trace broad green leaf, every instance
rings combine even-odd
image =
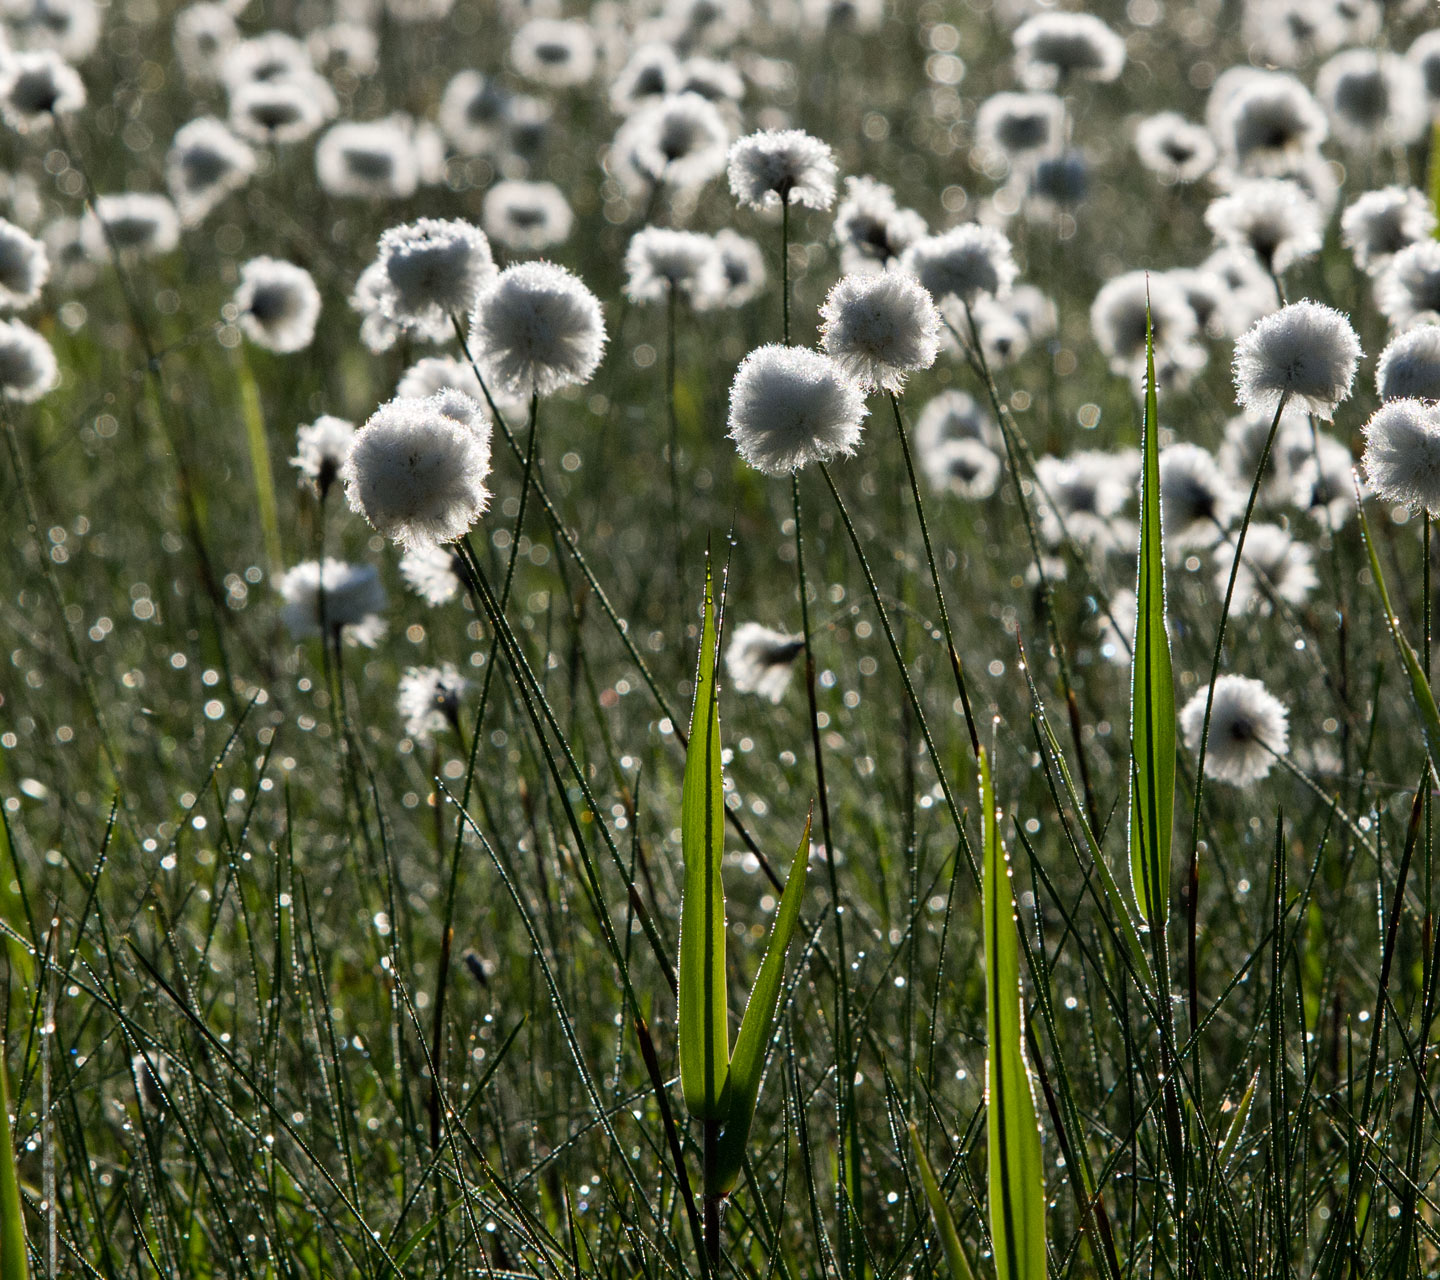
[[[717,682],[717,624],[710,569],[707,562],[702,635],[683,782],[682,821],[683,888],[680,939],[678,1015],[681,1087],[689,1113],[703,1120],[722,1120],[729,1058],[725,952],[725,904],[721,870],[724,844],[724,803]]]
[[[1379,593],[1388,628],[1409,678],[1413,698],[1433,770],[1440,778],[1440,712],[1418,656],[1400,629],[1399,621],[1392,606],[1387,586],[1373,542],[1363,504],[1357,487],[1357,506],[1360,524],[1372,574]]]
[[[992,1242],[998,1280],[1047,1280],[1044,1174],[1031,1078],[1025,1057],[1020,984],[1018,931],[1008,865],[1001,839],[988,757],[982,748],[980,756],[983,851],[984,944],[987,993],[987,1118],[988,1196]]]
[[[1141,528],[1140,532],[1136,630],[1132,647],[1131,748],[1132,755],[1129,842],[1132,888],[1140,915],[1157,936],[1162,936],[1168,914],[1176,761],[1176,719],[1170,646],[1166,624],[1165,578],[1158,454],[1158,409],[1155,382],[1153,329],[1147,308],[1146,388],[1142,436]]]
[[[0,1052],[0,1276],[7,1280],[24,1280],[29,1275],[22,1204],[9,1116],[8,1073],[2,1052]]]
[[[808,816],[781,898],[767,948],[750,993],[730,1062],[724,1125],[720,1137],[715,1168],[706,1195],[727,1195],[738,1182],[760,1087],[768,1044],[773,1036],[787,949],[799,919],[807,873],[811,820]]]
[[[911,1142],[922,1184],[946,1257],[952,1280],[974,1280],[974,1274],[963,1250],[953,1218],[918,1134],[915,1124],[911,1123],[909,1127]]]

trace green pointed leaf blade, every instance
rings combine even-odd
[[[1217,1153],[1216,1164],[1228,1176],[1233,1164],[1252,1109],[1255,1092],[1260,1076],[1260,1070],[1257,1068],[1236,1109],[1221,1145]]]
[[[974,1275],[964,1251],[950,1210],[917,1132],[915,1123],[908,1125],[912,1146],[922,1184],[944,1251],[952,1280],[974,1280]]]
[[[1155,381],[1153,330],[1147,308],[1146,389],[1142,433],[1141,521],[1137,591],[1137,622],[1132,650],[1131,747],[1132,754],[1129,841],[1132,888],[1140,917],[1158,937],[1163,934],[1168,914],[1176,764],[1176,718],[1171,653],[1166,623],[1165,574],[1158,453],[1158,406]]]
[[[1019,940],[1008,864],[1000,836],[988,755],[982,750],[980,755],[983,858],[982,884],[987,1005],[987,1141],[989,1214],[997,1280],[1047,1280],[1044,1173],[1031,1076],[1025,1057],[1019,970]]]
[[[29,1274],[23,1213],[9,1114],[8,1069],[0,1052],[0,1275],[6,1280],[25,1280]]]
[[[729,1065],[729,1094],[712,1183],[706,1188],[707,1195],[727,1195],[738,1182],[758,1097],[768,1045],[773,1035],[784,973],[785,956],[799,919],[807,876],[812,814],[808,817],[780,900],[767,948],[750,993]]]
[[[1371,572],[1379,594],[1388,629],[1409,678],[1412,698],[1425,740],[1432,768],[1440,778],[1440,714],[1430,685],[1418,656],[1400,628],[1399,620],[1394,611],[1357,486],[1357,507],[1363,540],[1367,551]]]
[[[682,810],[683,883],[678,976],[679,985],[678,1012],[681,1087],[686,1107],[697,1119],[721,1120],[729,1059],[725,950],[725,904],[721,869],[724,844],[724,804],[717,680],[717,623],[711,573],[707,563],[702,634],[683,783]]]
[[[1432,123],[1427,174],[1429,200],[1432,212],[1436,214],[1437,219],[1435,228],[1432,234],[1435,239],[1440,239],[1440,119]]]

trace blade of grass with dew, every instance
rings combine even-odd
[[[807,875],[812,814],[807,819],[777,910],[771,935],[744,1012],[728,1071],[728,1101],[711,1182],[705,1189],[707,1195],[727,1195],[738,1182],[756,1106],[768,1046],[773,1036],[783,977],[786,952],[799,919]]]
[[[1394,611],[1382,569],[1375,549],[1357,482],[1356,493],[1358,517],[1371,571],[1379,594],[1387,626],[1408,676],[1412,697],[1424,736],[1432,767],[1440,778],[1440,712],[1418,656],[1401,630],[1398,618]]]
[[[916,1126],[913,1122],[908,1125],[911,1143],[924,1192],[927,1199],[946,1258],[952,1280],[974,1280],[974,1273],[963,1250],[955,1223],[918,1133]]]
[[[1132,760],[1129,841],[1132,887],[1141,917],[1158,936],[1163,936],[1168,909],[1176,763],[1176,719],[1171,654],[1166,621],[1165,574],[1158,459],[1158,413],[1154,358],[1153,328],[1147,307],[1146,388],[1142,433],[1141,528],[1140,532],[1136,629],[1132,646],[1131,747]]]
[[[683,887],[679,949],[678,1033],[682,1093],[688,1111],[700,1120],[715,1121],[722,1118],[729,1059],[725,955],[725,905],[721,869],[724,839],[724,804],[717,682],[717,622],[711,571],[707,561],[702,634],[683,783],[682,824]]]
[[[284,562],[271,462],[259,390],[242,345],[236,353],[235,365],[241,405],[256,492],[256,500],[266,556],[273,575],[283,570]]]
[[[25,1280],[29,1273],[22,1204],[10,1123],[8,1075],[4,1054],[0,1051],[0,1276],[7,1280]]]
[[[982,748],[980,756],[983,863],[984,946],[987,990],[987,1136],[989,1216],[998,1280],[1046,1280],[1045,1190],[1040,1138],[1030,1074],[1024,1055],[1019,970],[1018,929],[1008,866],[1000,833],[988,755]]]
[[[1431,209],[1436,215],[1436,223],[1433,233],[1435,239],[1440,240],[1440,119],[1432,124],[1427,171],[1428,196]]]
[[[1235,1158],[1251,1112],[1256,1089],[1261,1071],[1257,1068],[1236,1109],[1217,1154],[1216,1162],[1223,1174],[1228,1175]]]

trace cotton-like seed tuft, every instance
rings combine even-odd
[[[1206,749],[1205,776],[1236,786],[1246,786],[1267,777],[1277,757],[1288,753],[1288,712],[1284,705],[1258,680],[1236,675],[1222,675],[1216,680]],[[1202,734],[1209,686],[1196,693],[1180,712],[1179,723],[1187,749],[1198,753]]]
[[[1359,340],[1345,315],[1330,307],[1307,299],[1287,306],[1255,323],[1236,343],[1233,371],[1238,403],[1256,414],[1274,413],[1284,398],[1290,405],[1329,420],[1339,404],[1349,397],[1361,351]]]
[[[855,453],[867,411],[861,389],[833,358],[808,349],[771,344],[752,351],[740,365],[731,388],[728,433],[743,460],[766,475],[784,475],[809,464]]]
[[[1440,515],[1440,407],[1434,403],[1413,399],[1389,400],[1376,411],[1364,428],[1365,445],[1362,462],[1366,479],[1376,495],[1384,500],[1403,504],[1413,511],[1423,509],[1431,516]]]
[[[799,129],[761,131],[739,139],[730,149],[727,159],[728,180],[731,192],[737,201],[756,209],[779,207],[782,201],[815,209],[828,209],[835,199],[837,170],[831,147]]]
[[[295,264],[267,257],[259,257],[242,264],[239,283],[234,298],[241,328],[249,339],[257,345],[277,353],[292,353],[308,347],[313,339],[321,307],[320,294],[309,272]]]
[[[847,275],[833,287],[821,308],[821,346],[861,387],[900,392],[909,373],[932,366],[938,353],[941,319],[932,297],[915,279],[896,271],[887,271],[877,275]]]

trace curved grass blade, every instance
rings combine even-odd
[[[1375,548],[1357,482],[1356,495],[1358,516],[1373,578],[1379,593],[1387,625],[1410,682],[1411,691],[1434,774],[1440,778],[1440,712],[1418,656],[1402,632],[1391,602],[1387,586]]]
[[[918,1134],[916,1126],[913,1122],[908,1125],[912,1145],[923,1189],[930,1207],[947,1261],[952,1280],[974,1280],[974,1275],[963,1249],[952,1215]]]
[[[987,1118],[988,1197],[992,1242],[998,1280],[1047,1280],[1044,1173],[1031,1077],[1025,1058],[1019,977],[1018,934],[1008,863],[1001,840],[988,756],[982,748],[980,756],[983,851],[984,944],[987,991]]]
[[[8,1074],[3,1053],[0,1053],[0,1276],[7,1280],[25,1280],[29,1273],[22,1205],[9,1116]]]
[[[725,952],[725,905],[721,869],[724,841],[724,805],[717,681],[717,622],[710,567],[707,562],[702,634],[683,784],[682,811],[683,886],[679,948],[678,1026],[681,1086],[686,1108],[702,1121],[722,1119],[729,1061]]]
[[[1260,1076],[1260,1069],[1257,1068],[1236,1109],[1220,1148],[1217,1153],[1216,1162],[1223,1173],[1228,1176],[1236,1157],[1252,1109],[1255,1092]]]
[[[1137,591],[1137,622],[1132,646],[1131,743],[1132,760],[1129,841],[1132,886],[1140,916],[1157,937],[1162,937],[1168,913],[1176,763],[1176,720],[1170,643],[1166,626],[1165,574],[1158,460],[1158,409],[1155,378],[1153,328],[1147,306],[1146,361],[1146,389],[1142,433],[1141,521]]]
[[[785,954],[799,919],[807,875],[812,814],[807,819],[776,914],[769,941],[748,1000],[729,1065],[726,1113],[710,1184],[705,1189],[707,1195],[727,1195],[738,1182],[761,1083],[767,1048],[773,1036],[784,971]]]

